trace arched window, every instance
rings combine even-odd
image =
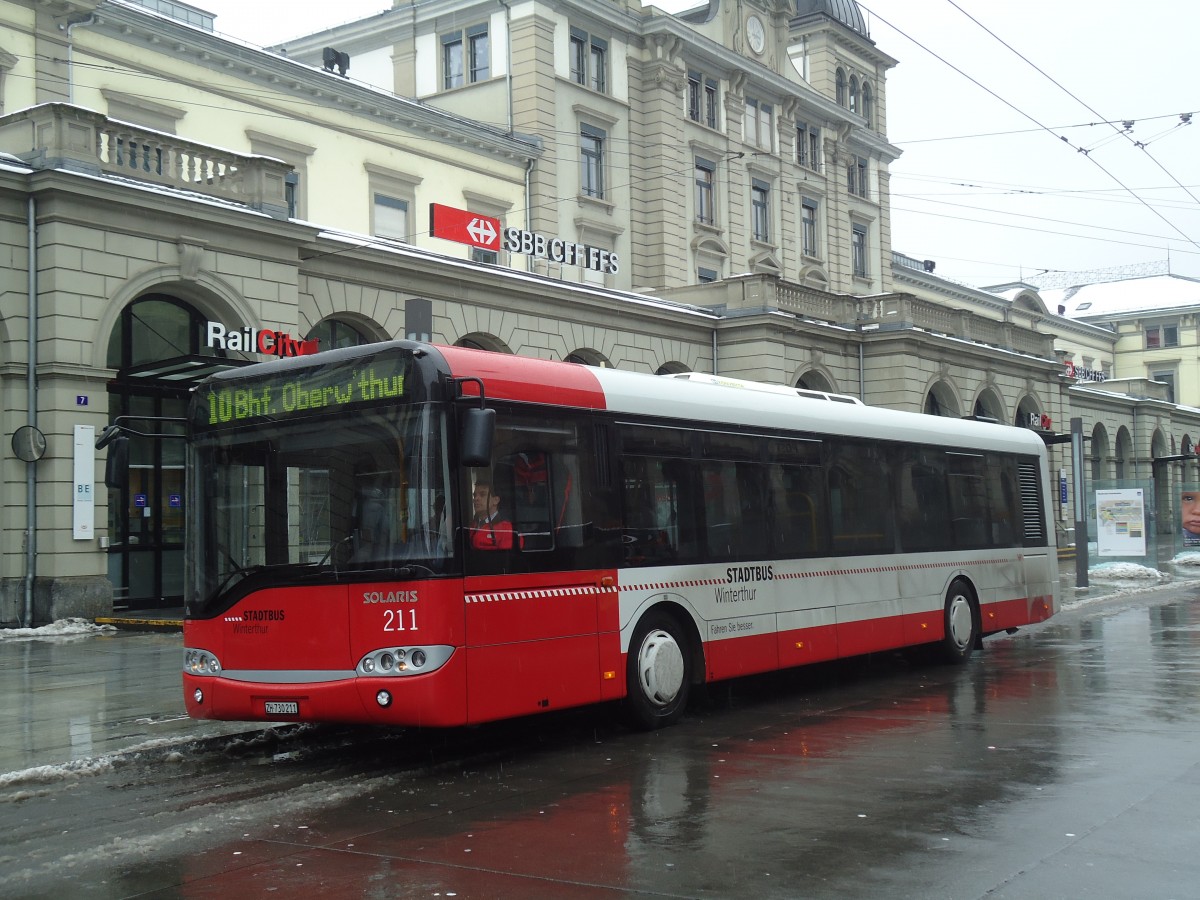
[[[931,386],[924,405],[924,413],[931,415],[954,417],[959,415],[958,403],[952,391],[944,382],[940,381]]]
[[[1106,477],[1106,460],[1111,450],[1107,431],[1101,423],[1097,423],[1092,430],[1090,445],[1089,449],[1091,454],[1091,478],[1094,483]]]
[[[455,346],[492,352],[511,353],[513,352],[504,342],[492,335],[481,332],[474,332],[462,337],[455,342]]]
[[[1002,402],[993,390],[989,388],[982,391],[975,401],[973,412],[973,416],[993,419],[998,422],[1005,421]]]
[[[836,72],[835,100],[840,106],[846,106],[846,77],[844,71],[839,67]]]
[[[864,81],[862,87],[861,115],[866,119],[866,124],[868,128],[874,128],[874,112],[873,108],[874,100],[873,93],[868,83]]]
[[[1013,424],[1017,427],[1036,428],[1041,418],[1041,411],[1036,401],[1031,397],[1027,396],[1021,400],[1018,405]]]
[[[172,296],[160,294],[148,294],[133,301],[122,311],[120,320],[110,336],[107,358],[109,368],[124,370],[150,363],[160,363],[178,358],[196,356],[225,356],[225,351],[207,347],[202,337],[206,332],[206,318],[188,304]]]
[[[801,389],[817,391],[828,393],[833,393],[834,391],[832,386],[826,378],[818,371],[812,370],[802,375],[798,380],[795,386]]]
[[[612,367],[611,362],[602,354],[590,348],[579,348],[566,356],[564,361],[579,364],[608,368]]]
[[[372,338],[354,326],[344,321],[329,317],[312,328],[306,336],[307,340],[317,339],[320,351],[356,346],[373,342]]]
[[[849,82],[848,108],[853,113],[859,113],[859,82],[856,76],[851,76]]]

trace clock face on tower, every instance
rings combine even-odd
[[[765,28],[761,19],[757,15],[752,15],[747,19],[746,26],[746,33],[748,43],[752,51],[756,54],[761,54],[765,46]]]

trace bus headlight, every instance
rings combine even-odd
[[[183,669],[184,673],[196,676],[218,676],[222,670],[221,664],[216,655],[206,650],[195,648],[185,648]]]
[[[359,676],[382,677],[409,676],[434,671],[446,663],[454,653],[454,647],[446,645],[428,645],[415,647],[391,647],[374,650],[361,658],[356,671]]]

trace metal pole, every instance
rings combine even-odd
[[[27,239],[28,243],[27,278],[28,295],[27,300],[27,423],[36,429],[38,420],[37,352],[38,344],[38,305],[36,201],[31,193],[27,202]],[[37,516],[36,497],[37,481],[36,462],[26,462],[26,534],[25,549],[26,553],[23,620],[25,627],[34,627],[34,596],[36,577],[37,551]]]
[[[1089,587],[1088,558],[1087,503],[1084,474],[1083,431],[1082,418],[1070,419],[1075,523],[1075,532],[1076,588],[1085,588]]]

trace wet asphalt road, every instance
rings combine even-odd
[[[103,766],[0,785],[0,895],[8,897],[176,897],[469,898],[712,897],[1183,898],[1200,896],[1200,586],[1173,587],[1066,611],[1042,626],[994,640],[965,669],[925,665],[897,656],[721,685],[681,726],[654,734],[631,733],[611,710],[578,711],[484,728],[429,734],[304,727],[280,729],[255,741],[220,735],[116,758]]]

